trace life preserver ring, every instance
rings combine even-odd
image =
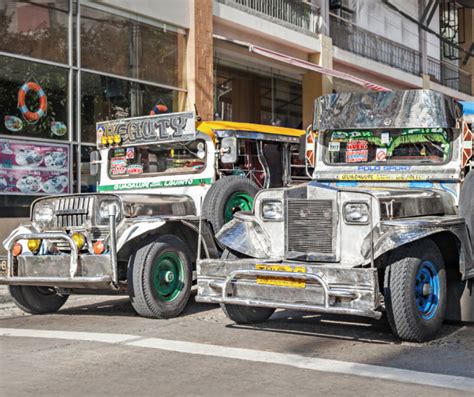
[[[30,82],[23,84],[18,93],[18,107],[24,118],[26,120],[30,122],[35,122],[45,115],[47,110],[47,100],[46,95],[40,85],[34,82]],[[39,96],[39,108],[34,112],[30,111],[26,105],[26,94],[31,90],[36,91]]]

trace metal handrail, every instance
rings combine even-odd
[[[217,2],[236,8],[290,28],[298,30],[303,33],[313,35],[319,34],[320,14],[319,7],[307,1],[285,0],[217,0]]]

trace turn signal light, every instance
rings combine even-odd
[[[28,239],[27,245],[28,249],[33,253],[36,253],[39,249],[41,245],[41,240],[37,239],[30,239],[29,241]]]
[[[73,233],[71,237],[74,242],[76,246],[79,251],[84,247],[86,240],[84,236],[80,233]]]
[[[101,241],[96,241],[93,245],[93,252],[97,255],[98,255],[102,254],[105,250],[105,246],[103,242]]]
[[[22,245],[19,243],[15,243],[14,248],[13,246],[12,253],[15,258],[16,257],[22,253]]]

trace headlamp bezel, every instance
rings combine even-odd
[[[343,206],[342,215],[345,223],[351,225],[369,225],[371,218],[371,211],[369,203],[365,201],[348,201],[343,204]],[[365,207],[366,212],[367,216],[367,220],[366,221],[362,221],[348,220],[346,215],[347,211],[347,207],[351,205],[360,205],[361,207]]]
[[[261,201],[260,206],[260,214],[263,221],[268,222],[278,222],[283,220],[284,218],[284,206],[282,200],[274,199],[265,199]],[[264,212],[265,206],[271,205],[275,205],[275,204],[280,206],[280,216],[271,218],[267,217],[266,217]]]

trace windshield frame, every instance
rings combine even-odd
[[[400,161],[383,161],[361,162],[357,162],[331,163],[328,159],[329,146],[325,144],[330,142],[329,141],[325,142],[326,135],[331,134],[336,131],[346,132],[357,131],[362,129],[340,129],[319,131],[318,145],[321,145],[322,151],[322,162],[329,167],[356,167],[365,166],[369,167],[376,166],[386,166],[390,167],[395,166],[420,166],[422,167],[443,166],[447,164],[452,160],[454,148],[454,134],[452,128],[443,128],[446,132],[448,136],[449,146],[449,152],[445,160],[438,162],[423,162],[414,160]],[[401,128],[383,128],[384,131],[390,132],[394,130],[404,130]],[[412,129],[419,129],[417,128],[409,128]]]
[[[125,151],[129,148],[138,148],[146,146],[157,146],[178,145],[180,144],[184,146],[194,142],[203,142],[205,149],[205,155],[203,159],[204,165],[198,172],[189,172],[185,173],[181,172],[155,172],[136,174],[127,174],[113,175],[111,172],[111,158],[110,153],[117,148],[109,148],[107,151],[107,176],[112,180],[120,180],[118,179],[128,180],[142,178],[151,178],[173,176],[193,177],[193,176],[201,174],[208,168],[208,161],[209,149],[206,140],[201,138],[196,139],[191,141],[174,141],[157,143],[157,142],[136,145],[126,146],[122,146]]]

